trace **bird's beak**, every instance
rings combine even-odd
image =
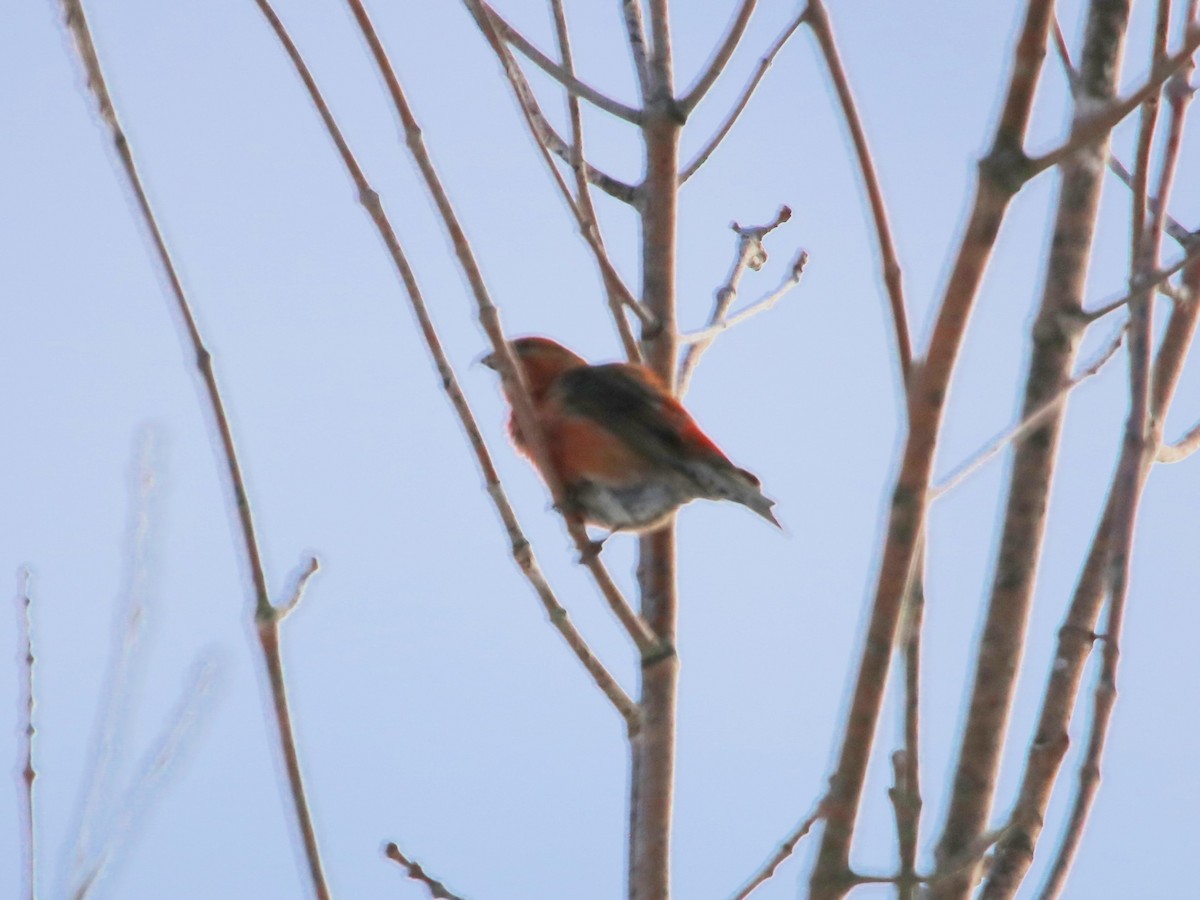
[[[497,360],[497,354],[493,351],[482,355],[475,360],[475,364],[480,364],[495,371],[498,371]]]

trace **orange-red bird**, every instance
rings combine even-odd
[[[682,505],[694,499],[734,500],[779,527],[770,509],[775,504],[762,493],[757,477],[733,464],[700,429],[691,416],[671,395],[656,374],[644,366],[624,363],[593,365],[556,342],[542,337],[526,337],[511,341],[511,347],[523,371],[550,461],[562,484],[569,513],[614,531],[646,531],[660,526]],[[508,424],[516,446],[537,465],[513,413]],[[497,368],[494,354],[482,359],[487,366]]]

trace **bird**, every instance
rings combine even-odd
[[[772,512],[774,502],[763,494],[758,477],[735,465],[702,430],[651,369],[634,363],[589,364],[584,358],[549,338],[529,335],[508,342],[530,393],[535,420],[541,428],[547,459],[563,490],[564,512],[610,532],[644,533],[661,527],[683,505],[695,499],[729,500],[742,504],[777,527],[783,528]],[[547,479],[513,411],[507,427],[515,445]],[[500,369],[496,352],[480,359],[489,368]],[[504,388],[511,406],[511,391],[507,383]]]

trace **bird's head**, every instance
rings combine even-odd
[[[510,347],[521,369],[532,396],[536,399],[544,395],[550,384],[567,371],[587,364],[584,359],[556,342],[542,337],[521,337],[510,342]],[[500,370],[496,353],[491,353],[479,360],[485,365],[495,370]]]

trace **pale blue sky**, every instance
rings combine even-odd
[[[166,4],[136,0],[87,6],[111,89],[215,361],[241,452],[272,587],[282,595],[303,553],[316,552],[325,566],[282,634],[302,757],[332,890],[341,898],[425,897],[379,850],[391,839],[462,895],[481,898],[615,898],[623,890],[627,761],[621,723],[554,633],[517,568],[384,251],[290,66],[250,0]],[[216,678],[193,731],[95,896],[130,898],[298,898],[304,887],[249,621],[249,591],[208,409],[147,242],[53,2],[16,2],[0,13],[0,79],[5,84],[0,174],[0,419],[7,424],[0,481],[0,576],[32,566],[37,653],[38,865],[46,897],[60,897],[127,569],[136,436],[148,427],[157,445],[144,622],[115,774],[114,802],[136,771],[199,656],[213,661]],[[796,215],[770,239],[771,265],[743,282],[746,301],[774,288],[798,246],[812,255],[802,284],[778,308],[723,337],[705,358],[687,402],[706,430],[777,499],[784,535],[731,504],[695,504],[681,515],[681,687],[674,887],[683,900],[728,896],[811,806],[827,779],[875,570],[899,427],[895,366],[863,196],[812,38],[802,30],[781,55],[740,127],[685,190],[681,209],[680,322],[700,327],[735,251],[729,222],[764,223],[786,202]],[[371,8],[511,333],[547,333],[597,361],[620,354],[591,260],[535,152],[496,65],[459,3],[374,3]],[[1155,471],[1143,506],[1116,714],[1101,792],[1068,897],[1188,897],[1200,820],[1197,723],[1200,461]],[[829,4],[893,216],[918,348],[923,345],[978,157],[993,123],[1018,4]],[[580,629],[632,692],[636,660],[572,553],[536,475],[508,446],[494,373],[470,364],[486,345],[439,223],[397,135],[397,123],[344,5],[292,2],[279,6],[412,257],[435,319],[543,566]],[[931,519],[922,760],[926,841],[937,833],[991,560],[1005,461],[997,461],[936,505]],[[1025,364],[1024,334],[1037,293],[1056,176],[1044,175],[1020,194],[1005,225],[954,383],[938,469],[948,471],[1012,422]],[[1003,820],[1038,704],[1054,636],[1111,473],[1125,407],[1123,357],[1079,391],[1072,404],[995,823]],[[616,4],[572,3],[578,68],[590,82],[631,103],[635,89]],[[699,148],[795,5],[763,3],[729,72],[688,126],[683,156]],[[894,866],[892,813],[886,797],[897,710],[888,707],[854,857],[870,873]],[[734,2],[675,3],[677,82],[686,87],[724,29]],[[1121,291],[1126,260],[1128,193],[1110,181],[1089,295],[1095,302]],[[630,128],[589,113],[587,142],[598,165],[630,181],[639,177],[638,145]],[[1052,146],[1067,124],[1062,74],[1048,62],[1035,116],[1034,147]],[[596,195],[618,267],[636,284],[635,222],[627,210]],[[497,3],[540,46],[554,46],[547,4]],[[1200,169],[1185,157],[1173,208],[1186,225],[1200,225]],[[795,897],[816,843],[809,839],[758,897]],[[1167,432],[1177,435],[1200,415],[1196,366],[1187,369]],[[0,815],[0,891],[16,890],[16,817]],[[1151,8],[1138,4],[1126,85],[1141,79]],[[632,585],[632,540],[615,538],[604,552],[621,584]],[[15,772],[16,693],[6,676],[0,707]],[[1053,847],[1076,759],[1072,753],[1044,840]],[[1078,3],[1060,9],[1071,46],[1078,47]],[[15,615],[0,616],[0,647],[16,648]],[[545,105],[562,120],[558,96],[534,73]],[[15,777],[3,781],[0,808],[15,809]],[[1115,322],[1091,333],[1083,356],[1110,337]]]

